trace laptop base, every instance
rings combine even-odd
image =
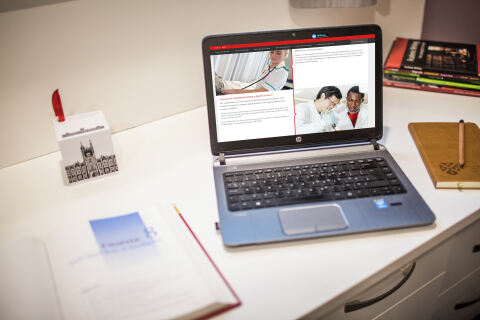
[[[246,165],[239,165],[240,159],[236,160],[234,165],[229,165],[230,160],[226,159],[226,165],[214,166],[214,173],[220,219],[220,230],[225,245],[234,247],[255,244],[358,233],[421,226],[432,224],[436,220],[434,215],[383,145],[377,150],[372,149],[371,145],[365,145],[363,151],[338,154],[334,150],[321,150],[319,156],[313,156],[309,151],[309,157],[301,158],[301,151],[294,159],[269,162],[255,163],[254,159],[245,159]],[[300,166],[316,163],[325,163],[335,161],[346,161],[365,158],[379,158],[385,159],[398,180],[405,189],[405,193],[376,195],[352,199],[334,199],[326,201],[283,206],[267,207],[237,211],[229,210],[227,196],[224,186],[224,173],[242,170],[256,170],[264,168],[293,165]],[[363,148],[353,147],[357,150]]]

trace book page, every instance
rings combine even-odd
[[[206,283],[218,302],[225,304],[235,304],[239,303],[238,297],[235,297],[231,290],[226,284],[220,273],[220,270],[216,271],[215,269],[216,265],[209,260],[207,255],[195,238],[193,231],[189,231],[188,220],[184,223],[182,219],[172,207],[169,207],[162,210],[169,213],[165,217],[169,222],[176,234],[183,247],[189,254],[189,258]],[[179,225],[178,221],[182,221]]]
[[[0,299],[0,319],[21,319],[25,320],[48,319],[55,320],[60,319],[60,312],[53,282],[44,245],[40,239],[32,238],[24,238],[4,244],[0,249],[0,286],[1,290]]]
[[[191,317],[191,313],[213,304],[215,299],[185,251],[179,243],[172,229],[157,210],[150,209],[143,211],[99,219],[79,221],[63,227],[50,236],[47,242],[47,249],[53,272],[62,310],[67,319],[165,319]]]

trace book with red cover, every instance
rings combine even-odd
[[[457,77],[466,80],[480,80],[480,66],[478,62],[478,58],[480,54],[480,45],[476,44],[468,44],[444,42],[410,39],[402,38],[397,38],[394,42],[391,49],[384,66],[386,70],[411,72],[412,71],[420,72],[427,76],[429,72],[433,75],[446,77],[450,76],[453,78]]]
[[[422,85],[415,83],[404,81],[395,81],[387,79],[383,79],[383,85],[388,86],[402,88],[419,90],[426,91],[446,93],[453,94],[464,95],[476,97],[480,97],[480,91],[455,88],[443,86],[429,85],[426,84]]]

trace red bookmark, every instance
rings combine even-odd
[[[63,108],[59,93],[58,89],[56,90],[55,90],[52,96],[52,101],[53,107],[55,114],[58,118],[58,121],[61,122],[65,121],[64,113],[63,112]]]

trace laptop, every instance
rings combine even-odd
[[[382,32],[378,25],[353,26],[217,35],[204,37],[202,44],[211,149],[213,156],[213,170],[219,214],[219,227],[224,244],[230,247],[320,237],[324,237],[427,225],[434,223],[435,216],[384,146],[377,143],[383,133],[382,68]]]

